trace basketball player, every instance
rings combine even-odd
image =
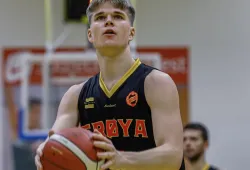
[[[180,114],[177,89],[172,79],[166,74],[141,63],[139,59],[134,60],[131,55],[129,44],[133,39],[135,35],[135,30],[133,24],[135,13],[134,9],[127,0],[92,0],[87,10],[87,14],[90,22],[90,27],[88,31],[88,39],[95,47],[100,69],[100,73],[91,78],[85,83],[73,86],[66,92],[61,101],[59,108],[57,117],[52,129],[55,132],[62,129],[77,126],[79,122],[81,126],[94,132],[93,137],[95,147],[105,150],[107,152],[99,152],[97,156],[106,161],[101,169],[152,170],[179,170],[183,161],[183,129]],[[37,149],[36,163],[38,168],[42,168],[39,160],[42,153],[43,144]],[[181,170],[185,170],[183,164]]]
[[[191,170],[218,170],[217,168],[211,165],[209,165],[205,159],[205,153],[208,146],[208,133],[207,129],[203,124],[199,123],[188,123],[184,128],[184,152],[185,156],[187,159],[190,169]]]

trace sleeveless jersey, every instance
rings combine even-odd
[[[153,132],[152,120],[150,108],[146,100],[144,90],[144,81],[147,76],[154,68],[141,63],[138,58],[133,65],[118,82],[114,85],[112,89],[108,90],[102,79],[100,73],[91,78],[84,84],[79,96],[78,104],[79,118],[80,125],[84,128],[93,131],[93,129],[97,129],[112,141],[117,150],[124,151],[142,151],[156,147]]]

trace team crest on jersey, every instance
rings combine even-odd
[[[84,101],[85,109],[89,109],[94,108],[94,102],[95,104],[94,99],[94,97],[88,97],[90,98],[86,98],[85,103]]]
[[[134,91],[131,92],[127,95],[126,100],[127,105],[132,106],[130,107],[135,107],[138,101],[138,93],[137,93]]]

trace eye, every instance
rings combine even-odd
[[[96,17],[96,20],[104,20],[105,18],[105,16],[100,16]]]
[[[195,137],[191,137],[192,142],[193,141],[197,141],[199,139]]]
[[[123,17],[119,15],[115,15],[114,18],[115,19],[123,19]]]

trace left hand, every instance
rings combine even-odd
[[[104,150],[104,152],[100,151],[101,152],[97,152],[97,157],[100,159],[105,160],[105,162],[101,167],[101,169],[105,170],[106,169],[121,169],[121,164],[123,159],[124,159],[121,153],[122,152],[117,151],[113,144],[111,140],[110,140],[104,136],[97,130],[95,129],[93,134],[92,137],[94,144],[95,147],[101,150]]]

